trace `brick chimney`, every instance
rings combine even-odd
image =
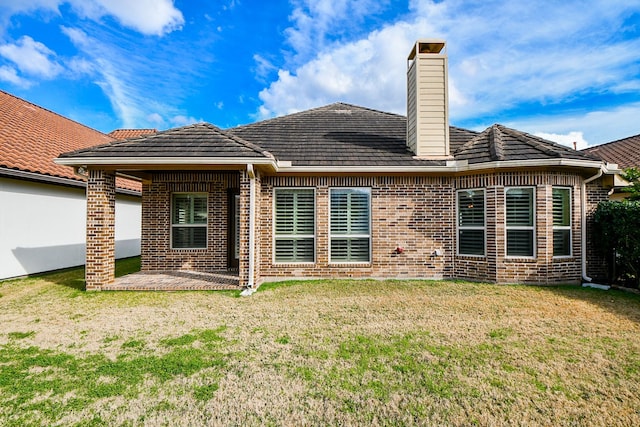
[[[416,42],[408,57],[407,84],[407,146],[418,158],[433,159],[451,159],[449,148],[448,97],[448,72],[447,57],[445,51],[446,41],[438,39],[421,39]]]

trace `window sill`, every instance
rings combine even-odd
[[[525,257],[509,256],[505,256],[504,261],[507,262],[512,262],[535,263],[538,261],[536,257]]]

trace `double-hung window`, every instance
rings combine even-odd
[[[464,190],[458,191],[457,203],[458,221],[458,255],[485,256],[485,191],[481,189],[475,190]]]
[[[207,247],[207,195],[202,193],[176,193],[172,195],[171,236],[172,248],[177,249],[194,249]]]
[[[315,196],[314,189],[300,188],[276,188],[274,192],[275,206],[275,241],[274,262],[291,263],[313,263],[315,254]]]
[[[371,192],[369,188],[331,188],[330,193],[330,261],[336,263],[369,263],[371,259]]]
[[[530,187],[522,188],[507,188],[506,193],[506,255],[517,257],[533,257],[535,244],[535,203],[534,188]]]
[[[571,192],[570,188],[553,187],[552,191],[553,207],[553,255],[556,257],[571,256]]]

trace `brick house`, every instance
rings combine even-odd
[[[408,57],[408,100],[407,117],[342,103],[338,103],[223,131],[210,124],[198,124],[60,155],[58,163],[89,170],[87,230],[87,289],[100,289],[114,280],[113,234],[114,220],[114,176],[137,177],[142,183],[142,271],[238,271],[240,285],[252,288],[267,280],[286,278],[367,277],[388,278],[454,278],[503,283],[574,283],[601,275],[601,265],[589,249],[593,246],[587,234],[589,214],[600,200],[605,200],[617,169],[593,156],[496,124],[479,133],[449,126],[447,100],[447,59],[443,40],[419,40]]]

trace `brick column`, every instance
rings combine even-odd
[[[115,174],[100,170],[89,170],[87,186],[87,213],[86,236],[86,271],[85,275],[86,285],[86,290],[100,290],[102,285],[111,283],[115,277]]]

